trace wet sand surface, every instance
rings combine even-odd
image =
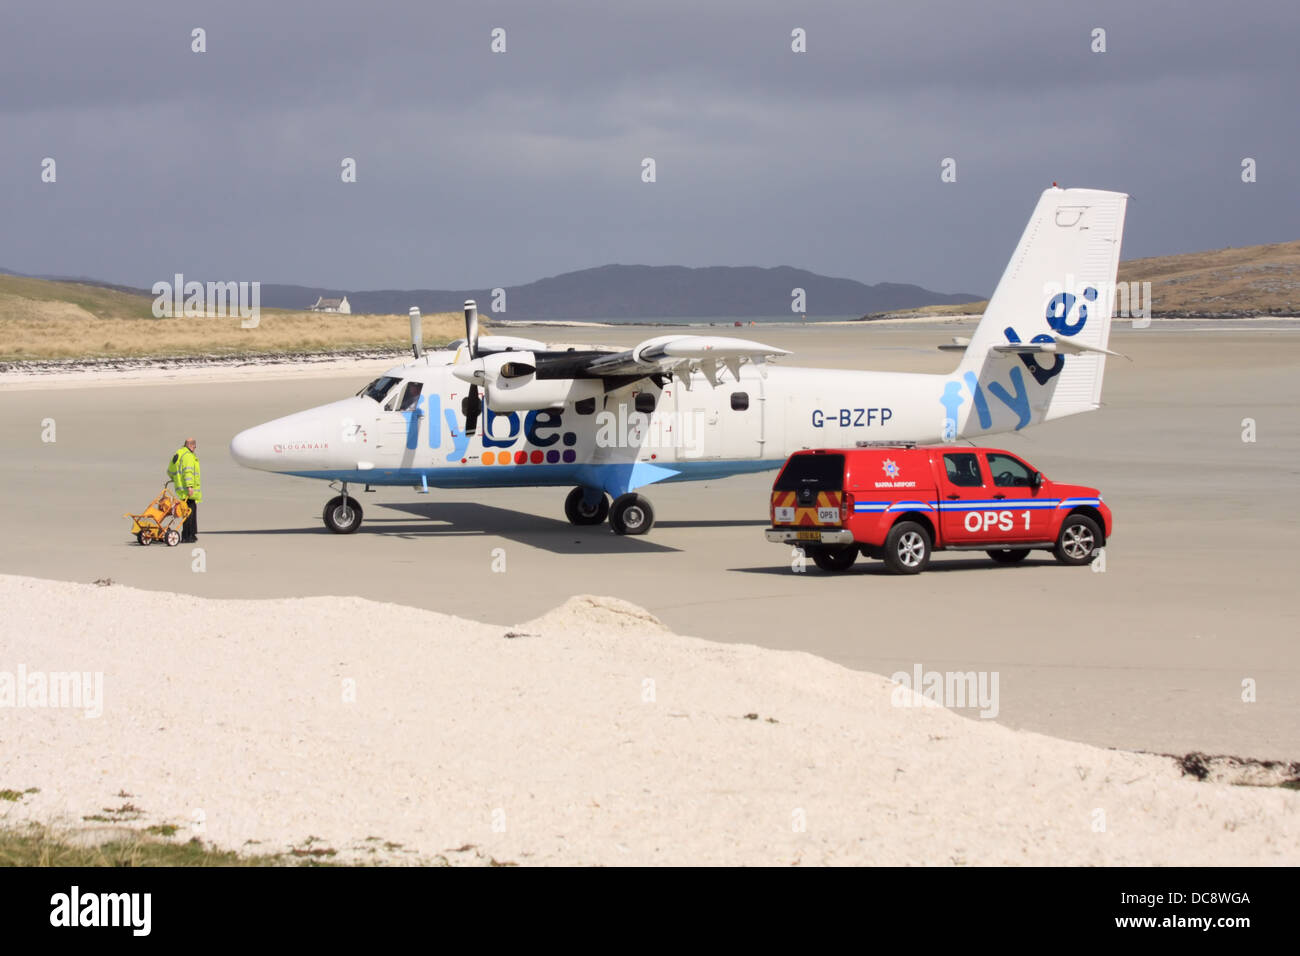
[[[1053,479],[1099,487],[1116,515],[1104,573],[1058,565],[1043,551],[1016,567],[998,567],[979,553],[939,554],[926,574],[902,579],[863,559],[847,574],[793,573],[788,550],[763,540],[772,473],[646,488],[659,520],[651,535],[636,539],[568,525],[562,514],[563,488],[431,492],[387,488],[361,496],[366,522],[355,536],[332,536],[321,524],[324,483],[245,470],[229,459],[227,443],[243,427],[351,394],[391,362],[381,360],[288,375],[274,370],[176,374],[153,384],[107,384],[89,376],[0,389],[0,504],[7,533],[0,545],[0,572],[87,583],[104,578],[135,588],[242,599],[352,594],[502,625],[529,620],[580,594],[610,595],[647,608],[677,634],[807,652],[865,671],[997,671],[1000,677],[999,723],[1105,747],[1181,753],[1193,750],[1265,758],[1300,759],[1300,669],[1296,601],[1300,526],[1289,513],[1300,478],[1300,425],[1294,412],[1300,377],[1300,330],[1160,328],[1115,331],[1110,346],[1133,359],[1109,361],[1101,410],[987,441],[1023,456]],[[957,359],[933,348],[970,325],[766,327],[731,330],[793,351],[785,365],[945,372]],[[205,496],[200,516],[206,570],[193,571],[190,548],[140,548],[121,513],[141,510],[162,485],[167,457],[189,433],[198,436]],[[626,328],[519,331],[553,339],[631,344],[664,330]],[[390,625],[376,618],[368,641],[387,641]],[[1256,422],[1257,442],[1241,441],[1245,418]],[[45,419],[55,420],[57,441],[41,441]],[[39,620],[9,620],[5,628],[39,629]],[[493,571],[495,549],[504,549],[505,573]]]

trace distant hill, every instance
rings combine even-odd
[[[1300,240],[1286,242],[1121,261],[1118,282],[1151,282],[1152,317],[1243,317],[1261,315],[1300,315]],[[883,310],[870,318],[901,312],[934,314],[983,313],[987,300],[962,306],[921,307],[904,310]]]
[[[305,310],[319,298],[347,296],[354,313],[404,316],[412,304],[427,314],[459,311],[465,298],[476,298],[484,315],[493,319],[669,319],[695,317],[769,317],[789,314],[792,288],[805,289],[807,316],[981,313],[986,303],[973,294],[939,294],[914,285],[889,283],[870,285],[793,268],[643,266],[607,265],[506,288],[506,313],[491,313],[492,295],[489,289],[364,291],[263,283],[260,302],[265,309]],[[1119,281],[1150,282],[1154,316],[1234,316],[1300,313],[1300,240],[1134,260],[1120,263]],[[1,270],[0,294],[74,304],[101,318],[149,316],[151,292],[96,280],[25,276]],[[0,301],[0,318],[8,311]]]
[[[978,295],[935,293],[916,285],[893,283],[864,284],[853,280],[832,278],[791,267],[704,267],[609,265],[570,273],[506,288],[506,313],[491,313],[492,295],[490,289],[361,291],[262,282],[261,301],[262,307],[303,311],[322,298],[347,296],[353,313],[405,315],[413,304],[426,313],[459,311],[466,299],[475,298],[484,314],[504,320],[547,319],[665,319],[695,317],[747,317],[791,315],[792,289],[801,288],[805,293],[806,316],[849,316],[875,311],[973,301]],[[97,280],[49,275],[29,276],[0,269],[0,274],[101,288],[137,295],[152,295],[149,291]]]
[[[790,314],[793,288],[804,289],[807,316],[858,315],[868,311],[965,302],[978,298],[974,295],[936,293],[915,285],[891,283],[865,284],[853,280],[832,278],[790,267],[706,267],[607,265],[506,288],[506,312],[490,313],[492,297],[489,289],[356,291],[263,283],[261,290],[263,306],[291,309],[307,308],[321,295],[328,298],[346,295],[354,312],[405,314],[413,304],[425,312],[455,311],[469,298],[477,300],[481,311],[498,319],[643,319],[723,316],[752,317]]]

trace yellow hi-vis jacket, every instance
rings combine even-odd
[[[200,477],[200,464],[197,455],[183,445],[172,457],[167,472],[180,497],[184,499],[193,499],[196,504],[202,501]]]

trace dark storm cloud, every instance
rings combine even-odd
[[[1296,238],[1300,138],[1294,118],[1300,16],[1293,2],[995,3],[820,4],[670,3],[354,4],[328,0],[308,3],[52,3],[16,9],[0,38],[0,186],[6,227],[0,235],[0,266],[32,272],[79,274],[144,285],[173,273],[361,288],[501,286],[607,262],[792,265],[868,281],[914,281],[941,290],[990,290],[1040,189],[1053,180],[1132,192],[1125,254],[1129,257]],[[1245,155],[1259,160],[1259,183],[1242,185],[1238,166]],[[58,184],[41,184],[39,163],[47,155],[58,160]],[[508,53],[489,53],[489,30],[507,29]],[[807,29],[809,53],[790,53],[790,29]],[[1093,27],[1106,28],[1109,53],[1088,52]],[[958,183],[939,183],[939,161],[957,159]],[[359,182],[340,183],[342,157],[356,157]],[[190,29],[206,28],[208,53],[190,53]],[[645,155],[658,161],[658,183],[639,181]]]

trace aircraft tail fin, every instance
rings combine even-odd
[[[982,395],[975,396],[976,415],[965,415],[961,435],[1014,428],[1097,408],[1108,349],[1127,194],[1091,189],[1062,189],[1055,186],[1044,191],[955,373],[973,390],[975,383],[1001,401],[989,401]]]

